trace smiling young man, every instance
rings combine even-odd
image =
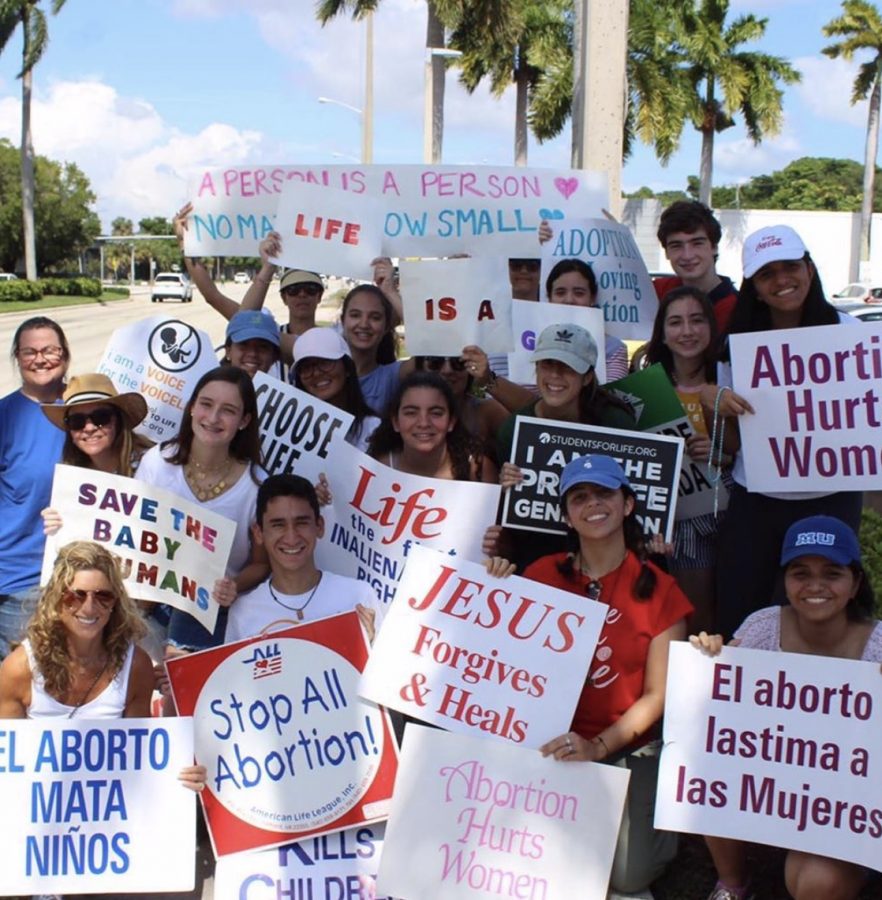
[[[662,211],[657,236],[675,273],[674,277],[658,277],[653,282],[659,300],[670,290],[684,285],[697,288],[707,295],[711,302],[720,334],[726,333],[731,314],[737,300],[737,291],[730,278],[717,274],[716,263],[722,232],[720,224],[708,207],[697,201],[677,201]]]
[[[381,605],[375,592],[367,583],[319,569],[313,560],[317,543],[324,533],[324,525],[314,487],[307,479],[294,475],[273,475],[259,487],[256,504],[256,522],[253,528],[254,541],[265,549],[271,569],[270,577],[251,591],[240,596],[230,609],[225,639],[227,643],[284,629],[351,610],[356,610],[372,640]]]

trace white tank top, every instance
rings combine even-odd
[[[72,717],[87,719],[122,718],[125,709],[129,679],[135,648],[134,643],[129,646],[122,668],[102,692],[91,700],[77,708],[61,703],[46,692],[43,676],[39,673],[29,640],[25,639],[22,643],[25,650],[32,675],[31,702],[27,712],[30,719]]]

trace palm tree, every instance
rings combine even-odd
[[[794,84],[802,77],[785,58],[758,52],[739,51],[742,44],[760,39],[764,35],[768,19],[757,19],[753,14],[742,15],[729,25],[725,25],[729,0],[701,0],[700,5],[686,8],[679,24],[677,41],[684,55],[685,76],[691,89],[691,119],[702,137],[699,199],[709,206],[711,202],[714,134],[735,125],[732,116],[738,112],[743,116],[749,137],[757,144],[766,136],[778,133],[782,120],[782,91],[778,83]]]
[[[445,48],[446,29],[455,27],[465,12],[471,16],[475,27],[483,31],[496,30],[504,35],[511,30],[510,0],[427,0],[426,51],[432,67],[432,111],[431,120],[432,142],[432,163],[440,162],[442,150],[446,61],[442,56],[431,53],[432,49]],[[341,13],[350,12],[356,20],[376,10],[380,0],[318,0],[317,16],[322,25]]]
[[[46,15],[39,5],[40,0],[0,0],[0,53],[5,47],[20,22],[23,36],[22,67],[19,76],[22,80],[22,110],[21,165],[23,227],[26,277],[30,280],[37,279],[34,218],[34,154],[31,126],[32,72],[48,46],[48,31]],[[64,5],[65,0],[51,0],[51,14],[57,14]]]
[[[506,34],[498,28],[482,29],[476,26],[474,5],[467,7],[450,38],[450,46],[462,52],[457,64],[461,71],[460,80],[471,94],[485,77],[489,77],[492,93],[499,98],[514,81],[516,95],[514,156],[516,165],[527,165],[528,109],[547,64],[568,52],[571,27],[567,15],[573,0],[511,0],[509,28]]]
[[[851,105],[869,98],[864,167],[863,188],[861,211],[861,261],[869,260],[870,234],[875,184],[875,170],[879,136],[880,102],[882,98],[882,18],[874,5],[863,0],[842,0],[843,14],[829,22],[822,30],[826,37],[842,37],[842,41],[823,48],[822,52],[832,59],[840,57],[850,61],[857,50],[870,50],[874,56],[862,64],[853,84]]]

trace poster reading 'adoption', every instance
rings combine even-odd
[[[196,796],[178,781],[179,771],[193,762],[193,731],[190,719],[79,720],[73,719],[6,721],[0,733],[0,843],[4,850],[0,870],[0,896],[98,893],[103,896],[135,892],[151,895],[192,890],[195,877]]]
[[[193,616],[209,631],[213,631],[219,607],[212,595],[213,583],[224,576],[236,528],[236,522],[170,492],[130,478],[106,474],[96,470],[58,464],[55,469],[50,505],[62,515],[61,530],[46,540],[41,583],[48,583],[58,549],[71,541],[84,540],[103,544],[123,561],[126,588],[133,598],[168,604]]]
[[[882,323],[859,323],[731,335],[732,371],[735,392],[748,399],[756,412],[738,417],[748,490],[760,492],[878,490],[882,476],[882,445],[879,440],[882,416]]]
[[[570,461],[585,454],[601,454],[613,457],[621,464],[636,495],[636,516],[647,534],[661,534],[670,542],[675,518],[677,492],[683,453],[683,440],[676,437],[573,424],[518,415],[514,430],[512,462],[519,466],[524,476],[521,483],[505,492],[502,525],[523,530],[562,535],[567,532],[558,497],[560,473]]]
[[[212,843],[217,856],[280,845],[311,836],[334,832],[386,818],[397,764],[397,752],[387,713],[357,695],[358,682],[370,649],[356,613],[349,612],[248,641],[242,641],[168,661],[167,665],[177,712],[194,718],[196,760],[208,768],[208,781],[202,797]]]
[[[606,605],[518,577],[491,579],[483,566],[419,547],[411,551],[399,590],[377,636],[361,685],[361,694],[383,705],[451,731],[466,732],[534,748],[568,731],[608,609]]]
[[[277,227],[276,214],[282,192],[288,184],[320,185],[376,199],[380,204],[384,254],[391,256],[441,257],[459,254],[537,257],[539,221],[602,215],[602,209],[609,207],[607,177],[602,173],[582,170],[476,166],[370,165],[328,165],[308,166],[272,165],[203,170],[192,179],[189,192],[194,208],[185,239],[186,255],[256,255],[259,241]]]
[[[882,844],[882,756],[878,724],[882,687],[878,664],[829,657],[728,647],[712,658],[683,642],[673,642],[670,651],[664,726],[664,747],[659,775],[655,827],[727,837],[805,851],[878,869]]]
[[[404,738],[401,764],[387,830],[378,883],[379,891],[397,897],[439,900],[473,900],[480,897],[601,899],[605,898],[629,777],[627,769],[585,762],[565,763],[494,741],[408,724]]]

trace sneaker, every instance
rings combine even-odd
[[[714,888],[706,900],[753,900],[754,896],[752,886],[749,882],[741,888],[732,888],[718,881]]]

